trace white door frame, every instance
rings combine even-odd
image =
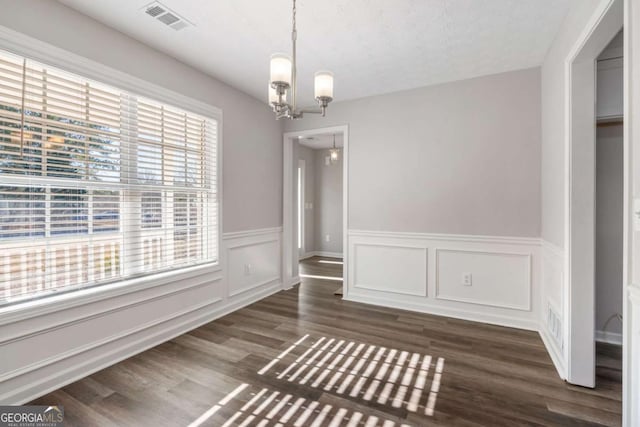
[[[298,188],[298,195],[301,196],[297,201],[296,210],[298,214],[297,217],[299,221],[297,228],[298,231],[297,240],[300,240],[300,247],[295,246],[298,251],[298,257],[299,257],[306,253],[306,220],[305,216],[306,206],[306,163],[304,159],[298,159],[297,171],[299,174],[301,169],[301,175],[300,179],[297,179],[302,189]],[[302,231],[302,236],[298,235],[300,230]],[[300,209],[302,210],[301,214],[297,211]]]
[[[640,255],[638,251],[640,247],[638,227],[635,223],[640,220],[633,203],[640,195],[640,84],[638,77],[640,70],[640,5],[638,0],[625,0],[624,45],[624,144],[625,160],[624,171],[625,183],[624,234],[625,238],[624,257],[624,276],[625,283],[623,311],[623,425],[629,427],[640,427],[640,422]]]
[[[283,133],[283,250],[282,257],[283,289],[288,289],[301,281],[298,272],[298,264],[299,260],[295,227],[296,221],[294,220],[296,207],[294,203],[294,194],[293,157],[293,146],[292,142],[294,138],[309,136],[321,133],[343,133],[343,147],[342,151],[343,161],[343,219],[342,223],[343,233],[343,298],[348,297],[348,286],[347,282],[348,272],[348,234],[348,169],[349,125],[336,126]]]
[[[567,349],[566,354],[567,382],[587,387],[595,387],[595,150],[596,116],[595,106],[596,96],[596,58],[623,26],[623,0],[610,0],[602,3],[577,41],[565,61],[565,204],[565,269],[566,273],[565,300]]]

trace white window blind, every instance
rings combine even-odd
[[[217,140],[218,121],[96,82],[5,52],[0,51],[0,305],[176,268],[218,261]]]

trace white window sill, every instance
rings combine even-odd
[[[91,303],[167,285],[187,278],[201,275],[218,273],[222,271],[219,260],[217,262],[188,267],[173,271],[169,271],[123,280],[118,282],[90,287],[44,297],[14,304],[0,308],[0,326],[56,312]]]

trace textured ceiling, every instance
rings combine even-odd
[[[313,104],[313,73],[321,68],[335,72],[335,101],[346,100],[540,65],[572,1],[577,0],[298,0],[298,63],[299,105]],[[196,25],[178,32],[144,14],[144,8],[151,0],[60,0],[58,1],[262,100],[266,99],[270,54],[274,52],[290,52],[291,0],[162,0],[164,4]]]

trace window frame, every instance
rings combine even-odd
[[[196,265],[183,267],[175,271],[164,271],[127,278],[113,282],[86,287],[18,302],[0,307],[0,326],[9,323],[123,295],[135,293],[149,289],[165,287],[170,284],[192,277],[196,274],[211,274],[221,272],[223,263],[222,233],[223,225],[223,184],[222,180],[223,134],[223,114],[221,109],[132,75],[9,29],[0,25],[0,49],[82,77],[126,91],[132,94],[192,112],[210,119],[217,121],[216,172],[214,176],[216,180],[217,224],[217,260]]]

